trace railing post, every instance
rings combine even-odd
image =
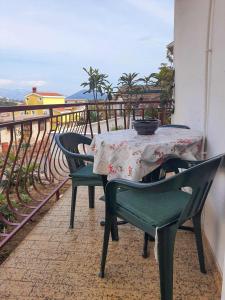
[[[61,191],[57,190],[55,196],[56,194],[56,200],[57,202],[60,198],[60,192]]]
[[[85,119],[85,125],[84,134],[85,136],[87,131],[88,117],[88,107],[89,106],[85,105],[85,115],[84,113]],[[77,122],[77,117],[76,120]]]
[[[51,108],[49,108],[49,116],[52,117],[53,117],[53,109]]]
[[[87,104],[85,107],[87,115],[86,120],[85,131],[87,131],[87,125],[89,122],[91,136],[93,139],[93,134],[92,125],[90,113],[88,106]]]

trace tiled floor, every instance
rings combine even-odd
[[[70,189],[64,195],[44,217],[34,229],[28,234],[26,238],[12,253],[0,267],[0,299],[21,300],[34,300],[75,299],[79,300],[88,299],[142,299],[159,299],[159,284],[158,267],[154,258],[153,249],[154,243],[151,243],[150,259],[143,259],[141,253],[143,238],[142,233],[129,225],[124,225],[119,227],[120,241],[110,243],[108,260],[106,267],[106,279],[100,279],[98,275],[103,233],[103,228],[98,224],[104,216],[104,203],[97,199],[95,209],[88,209],[87,191],[85,188],[79,188],[75,228],[74,230],[68,229],[68,225],[70,205]],[[174,299],[208,299],[215,300],[220,298],[217,292],[209,266],[207,275],[201,274],[199,270],[193,233],[183,232],[177,235],[175,254]],[[96,200],[102,193],[100,187],[96,193]]]

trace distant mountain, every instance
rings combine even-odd
[[[14,89],[0,88],[0,97],[2,97],[19,101],[23,101],[25,97],[25,95],[29,93],[31,91],[24,89]]]
[[[94,100],[93,94],[91,93],[85,93],[85,94],[83,93],[87,90],[83,89],[67,97],[66,100],[82,99],[89,100]],[[99,92],[98,95],[98,100],[104,100],[106,99],[106,95],[101,96]]]

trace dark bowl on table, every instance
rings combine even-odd
[[[156,119],[147,119],[143,120],[137,120],[133,121],[133,125],[135,130],[136,130],[139,135],[153,135],[159,126],[160,124],[160,120]]]

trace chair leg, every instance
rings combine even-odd
[[[118,229],[117,221],[117,217],[112,217],[111,226],[111,231],[112,241],[117,241],[119,240]]]
[[[161,300],[172,300],[173,298],[173,256],[175,239],[176,231],[177,227],[173,226],[163,229],[159,230],[158,233],[158,254],[159,264],[160,280]]]
[[[144,239],[143,250],[142,256],[143,258],[147,258],[149,256],[148,249],[148,244],[149,236],[145,231],[144,235]]]
[[[75,212],[76,198],[77,190],[77,186],[73,187],[72,188],[72,193],[71,204],[71,208],[70,223],[70,228],[74,228],[74,220]]]
[[[200,271],[203,273],[206,273],[204,257],[203,243],[202,241],[201,224],[201,214],[198,215],[192,218],[194,226],[194,228],[196,243],[197,248],[199,263],[200,267]]]
[[[88,186],[89,198],[89,208],[94,208],[94,204],[95,192],[95,187],[93,186]]]
[[[118,231],[117,219],[116,217],[112,217],[111,220],[111,224],[110,229],[111,231],[112,241],[117,241],[119,240]],[[106,186],[108,182],[107,177],[106,175],[102,175],[103,187],[104,193],[105,195],[106,190]],[[101,221],[100,224],[102,226],[106,226],[106,219],[105,221]]]
[[[107,255],[109,239],[111,227],[111,220],[109,217],[106,221],[104,231],[104,236],[103,245],[102,254],[100,270],[99,277],[104,278],[105,270],[106,259]]]

